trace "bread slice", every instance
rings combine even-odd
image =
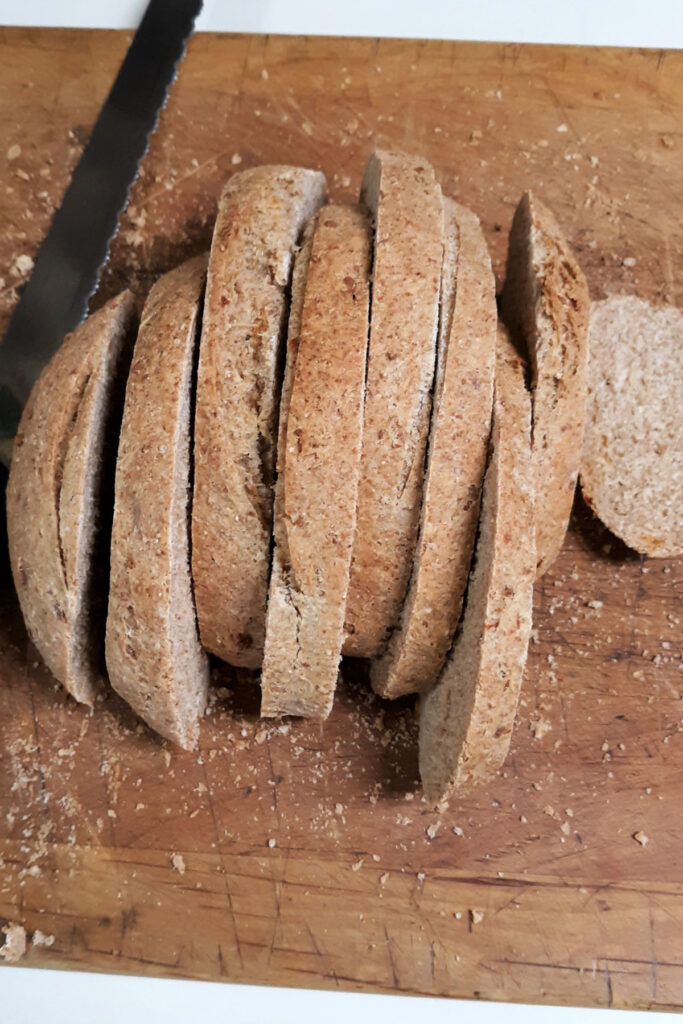
[[[554,218],[544,205],[528,192],[522,198],[515,213],[510,235],[505,285],[501,297],[501,315],[513,334],[513,340],[528,352],[532,372],[533,422],[532,456],[534,465],[537,527],[536,538],[539,577],[549,568],[562,546],[571,510],[581,455],[585,411],[589,298],[586,281]]]
[[[397,620],[406,592],[417,535],[435,359],[444,232],[441,190],[427,161],[397,153],[378,152],[369,158],[362,187],[362,200],[375,218],[375,230],[366,401],[357,516],[346,617],[345,654],[367,657],[377,655]]]
[[[192,533],[192,566],[200,634],[204,647],[236,666],[256,668],[262,661],[272,519],[272,496],[280,370],[293,253],[306,221],[324,201],[325,179],[321,173],[299,168],[274,166],[257,168],[234,175],[221,196],[211,250],[199,359],[195,434],[195,470]]]
[[[332,708],[341,652],[359,479],[368,332],[371,235],[368,219],[361,209],[328,205],[321,210],[296,263],[281,410],[274,526],[275,544],[269,593],[262,681],[262,716],[292,714],[325,719]]]
[[[151,290],[145,304],[128,380],[117,463],[108,614],[106,628],[106,661],[111,684],[145,722],[163,736],[190,750],[197,744],[199,719],[205,708],[209,675],[208,659],[199,643],[190,573],[189,528],[192,386],[198,315],[205,284],[207,257],[199,256],[160,278]]]
[[[617,296],[592,304],[590,317],[587,413],[581,469],[581,487],[586,500],[603,522],[628,545],[644,555],[673,557],[683,554],[683,419],[679,410],[683,385],[683,314],[673,306],[654,307],[634,296]]]
[[[419,719],[419,766],[426,797],[436,803],[492,776],[501,766],[508,751],[523,674],[531,627],[532,595],[535,567],[533,479],[530,445],[530,403],[525,387],[521,362],[512,349],[505,334],[501,333],[497,352],[492,447],[485,479],[474,567],[468,586],[463,622],[437,686],[421,699]]]
[[[7,494],[7,520],[12,571],[27,630],[52,673],[77,700],[92,705],[104,678],[103,646],[109,538],[115,450],[135,324],[134,299],[125,291],[97,311],[67,337],[38,380],[25,407],[15,441]]]
[[[477,216],[451,199],[444,199],[446,240],[441,290],[441,308],[436,379],[419,534],[411,579],[398,628],[392,634],[386,651],[370,665],[373,689],[387,699],[427,690],[435,683],[449,650],[460,615],[474,545],[491,422],[497,317],[494,278],[490,258]]]

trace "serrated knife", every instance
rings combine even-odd
[[[202,7],[202,0],[150,0],[144,15],[45,238],[37,254],[33,271],[16,307],[0,347],[0,458],[8,465],[11,448],[23,407],[38,376],[59,346],[64,336],[81,322],[86,312],[89,298],[95,290],[121,213],[156,123],[197,16]]]

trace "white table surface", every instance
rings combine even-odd
[[[151,1021],[175,1024],[201,1019],[234,1024],[260,1024],[268,1019],[276,1024],[303,1024],[316,1019],[328,1024],[373,1024],[379,1018],[389,1018],[393,1024],[414,1024],[416,1017],[428,1012],[431,1024],[488,1024],[505,1017],[506,1024],[539,1024],[552,1018],[553,1024],[589,1024],[625,1020],[625,1024],[670,1019],[666,1014],[498,1004],[377,995],[325,992],[63,972],[0,968],[0,1003],[4,1020],[20,1024],[49,1020],[51,1024],[147,1024]],[[341,0],[206,0],[197,26],[198,30],[302,34],[321,34],[465,39],[470,40],[683,48],[683,0],[416,0]],[[0,24],[113,28],[135,27],[146,4],[141,0],[0,0]]]

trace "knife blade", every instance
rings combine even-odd
[[[16,307],[0,347],[0,457],[5,461],[24,405],[39,374],[69,332],[79,324],[86,312],[89,298],[95,290],[120,215],[164,103],[197,16],[202,7],[202,0],[150,0],[142,19],[45,238],[37,254],[33,271]]]

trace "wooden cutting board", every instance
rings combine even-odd
[[[260,724],[256,680],[218,669],[198,756],[161,743],[112,697],[92,715],[65,698],[26,638],[4,562],[0,607],[0,923],[17,922],[29,933],[25,964],[251,982],[577,1004],[679,1008],[683,1007],[682,641],[683,561],[641,560],[606,533],[578,501],[563,555],[535,591],[536,631],[510,756],[499,779],[437,814],[422,803],[416,777],[415,718],[410,699],[391,705],[371,696],[360,671],[347,672],[329,724]],[[376,145],[403,147],[431,159],[446,190],[481,216],[500,283],[512,208],[528,186],[551,205],[585,268],[594,298],[621,291],[677,304],[683,263],[683,54],[553,47],[200,35],[193,40],[130,199],[95,306],[127,282],[142,294],[155,275],[209,244],[217,194],[231,172],[261,162],[294,162],[324,169],[334,199],[354,200],[366,157]],[[2,327],[130,39],[126,33],[2,30],[0,34],[0,270]]]

